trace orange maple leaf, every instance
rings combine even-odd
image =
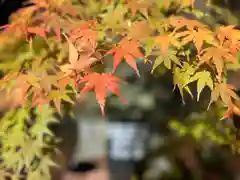
[[[109,73],[104,73],[100,74],[94,72],[84,76],[80,81],[80,83],[85,83],[85,85],[83,89],[81,90],[80,95],[80,96],[85,93],[91,91],[93,88],[96,94],[96,98],[101,109],[102,114],[105,115],[104,109],[106,101],[107,91],[108,90],[114,94],[118,96],[122,99],[122,101],[126,102],[126,100],[125,99],[121,97],[120,93],[119,84],[121,80],[117,77]]]
[[[38,35],[42,37],[46,40],[47,38],[46,34],[47,30],[45,28],[39,27],[27,27],[27,26],[22,24],[12,23],[13,24],[8,24],[0,27],[0,29],[4,29],[3,32],[3,33],[6,32],[4,33],[13,32],[20,32],[24,34],[27,40],[29,34],[33,34]]]
[[[138,40],[150,35],[151,31],[152,32],[151,28],[149,24],[146,20],[141,20],[143,21],[136,21],[128,28],[129,32],[128,31],[128,36],[136,40]]]
[[[125,60],[129,65],[130,66],[134,69],[139,76],[140,76],[136,62],[135,58],[142,58],[145,56],[140,52],[139,48],[140,44],[139,45],[138,41],[133,40],[123,39],[119,44],[117,47],[115,47],[106,53],[109,54],[113,54],[114,58],[113,71],[115,71],[117,67],[121,62],[123,59],[124,57],[125,59]]]
[[[231,25],[227,26],[223,26],[221,27],[215,32],[218,39],[219,39],[221,46],[226,39],[227,39],[233,42],[236,42],[240,40],[240,31],[236,29],[234,29],[236,25]]]
[[[221,80],[223,70],[225,62],[229,62],[236,63],[237,61],[236,57],[234,57],[230,51],[221,46],[215,47],[214,45],[203,50],[200,54],[201,54],[200,59],[200,65],[204,63],[211,64],[211,63],[215,65],[218,75],[219,80]]]
[[[223,44],[223,48],[224,47],[228,48],[231,53],[235,56],[236,55],[239,50],[240,52],[240,42],[239,41],[235,41],[233,42],[229,40],[225,40]]]
[[[46,40],[47,40],[47,38],[46,34],[47,30],[45,28],[39,27],[27,27],[26,31],[28,32],[26,33],[30,33],[41,36],[42,37]]]
[[[17,12],[12,15],[10,21],[12,22],[8,24],[0,27],[0,28],[5,30],[2,32],[14,32],[14,34],[17,32],[22,34],[23,33],[26,37],[28,37],[28,33],[39,35],[46,39],[46,34],[47,30],[45,28],[38,26],[32,25],[34,24],[32,20],[33,14],[39,10],[42,6],[37,5],[35,3],[36,0],[33,1],[35,2],[29,2],[31,6],[23,8],[20,8]],[[35,5],[33,5],[31,3],[34,3]],[[31,22],[30,20],[31,18]]]
[[[171,34],[160,35],[154,38],[155,42],[160,46],[162,54],[165,55],[166,55],[167,49],[168,49],[170,45],[172,45],[176,47],[180,47],[180,44],[176,37],[175,37],[173,33],[169,33]]]
[[[237,94],[236,95],[236,90],[232,85],[224,83],[217,83],[214,88],[212,92],[211,93],[211,99],[209,105],[209,106],[214,102],[218,100],[220,97],[223,102],[223,103],[229,107],[231,107],[232,106],[234,101],[237,100],[239,101],[239,98]]]
[[[192,41],[195,45],[198,52],[200,52],[201,49],[203,45],[204,41],[210,42],[210,44],[213,40],[212,34],[210,30],[198,28],[197,30],[187,30],[182,32],[176,33],[176,35],[175,36],[179,38],[182,37],[180,38],[184,37],[183,38],[181,41],[182,44],[184,45]]]
[[[177,16],[173,16],[171,17],[167,20],[169,24],[170,24],[176,28],[176,30],[180,29],[184,27],[186,27],[190,30],[194,30],[196,28],[200,28],[204,29],[207,28],[207,25],[205,25],[200,22],[196,20],[192,20],[184,18],[184,17]]]
[[[93,50],[94,49],[96,48],[97,34],[97,32],[92,29],[95,28],[96,23],[90,21],[90,22],[82,24],[75,28],[70,31],[70,39],[73,43],[74,42],[78,39],[83,42],[89,42],[91,45]],[[81,49],[78,50],[81,51]]]

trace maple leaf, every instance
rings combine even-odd
[[[240,116],[240,104],[239,102],[235,102],[232,104],[228,105],[227,109],[224,114],[222,118],[220,119],[231,118],[232,118],[234,114],[238,116]]]
[[[121,29],[122,24],[126,24],[126,21],[124,21],[124,14],[127,13],[128,9],[127,8],[122,5],[124,4],[118,4],[117,8],[114,4],[114,3],[109,4],[111,5],[106,6],[106,8],[107,12],[99,16],[102,18],[102,24],[107,25],[107,27],[110,27],[114,29]]]
[[[216,47],[214,46],[212,46],[205,49],[200,53],[202,54],[200,57],[200,65],[204,63],[210,64],[211,62],[215,65],[218,75],[218,79],[221,80],[222,74],[223,69],[225,61],[228,62],[236,63],[237,61],[236,57],[233,56],[229,50],[224,48],[225,47],[220,46]]]
[[[205,25],[200,22],[196,20],[192,20],[184,18],[185,17],[177,16],[173,16],[171,17],[167,20],[169,23],[170,24],[176,28],[175,31],[184,27],[187,27],[187,29],[192,30],[194,30],[196,28],[206,29],[208,28],[207,25]]]
[[[2,29],[1,35],[5,33],[5,34],[14,32],[18,32],[14,35],[18,36],[22,36],[24,31],[26,30],[22,28],[22,26],[16,23],[10,23],[12,24],[8,24],[1,26],[0,27],[1,31]]]
[[[42,111],[43,106],[47,104],[50,104],[50,102],[41,90],[40,88],[35,88],[33,89],[32,102],[32,107],[36,107],[40,110],[38,111]]]
[[[10,20],[11,22],[15,22],[19,24],[24,24],[26,25],[32,22],[29,21],[33,15],[34,12],[38,10],[38,7],[33,5],[30,6],[26,7],[24,7],[19,9],[14,13],[10,16]]]
[[[60,90],[64,90],[65,89],[67,85],[72,84],[73,84],[73,79],[68,76],[65,76],[65,72],[64,75],[60,75],[60,73],[58,73],[57,77],[60,77],[58,81],[58,86],[57,86]]]
[[[153,1],[151,0],[146,1],[138,0],[128,0],[126,5],[131,11],[133,16],[135,16],[137,12],[140,12],[144,14],[145,15],[147,15],[147,11],[148,7],[152,5]]]
[[[8,32],[14,32],[15,35],[16,33],[16,32],[20,35],[24,34],[26,38],[28,37],[28,33],[42,36],[45,40],[46,38],[46,34],[47,30],[45,28],[37,26],[32,26],[33,22],[29,20],[32,18],[34,12],[35,12],[41,7],[35,6],[29,6],[31,7],[23,8],[19,9],[18,11],[11,16],[11,23],[0,27],[1,29],[5,29],[4,30],[3,32],[7,33]]]
[[[145,20],[141,20],[143,21],[137,21],[130,25],[129,30],[128,36],[136,40],[138,40],[149,35],[151,33],[151,29],[148,22]]]
[[[234,103],[232,110],[234,114],[238,115],[239,117],[240,115],[240,106],[239,102],[235,102],[237,103]],[[230,108],[231,108],[231,107],[230,106]]]
[[[59,18],[57,15],[49,13],[50,12],[46,11],[44,12],[43,12],[37,16],[35,16],[31,19],[34,25],[35,24],[40,24],[37,22],[43,22],[41,23],[45,26],[42,27],[42,31],[48,32],[55,33],[57,41],[61,41],[61,29],[65,27],[70,25],[64,20]]]
[[[69,60],[70,64],[72,64],[77,63],[75,62],[79,59],[78,58],[79,55],[77,50],[73,44],[68,38],[65,34],[65,36],[68,42],[69,48]]]
[[[34,4],[34,6],[38,7],[36,8],[37,10],[41,8],[43,9],[43,8],[48,10],[49,9],[53,8],[59,12],[63,15],[68,14],[74,16],[78,15],[77,14],[77,12],[75,8],[70,7],[68,2],[70,1],[61,0],[55,1],[49,1],[51,2],[44,0],[30,0],[29,3],[30,5]]]
[[[4,29],[3,32],[4,33],[16,32],[17,31],[25,35],[26,39],[27,39],[29,34],[33,34],[38,35],[42,37],[46,40],[47,39],[46,34],[47,30],[45,28],[39,27],[27,27],[26,25],[13,23],[14,24],[8,24],[0,27],[0,29]],[[20,33],[19,35],[21,35]]]
[[[26,31],[28,32],[26,33],[30,33],[41,36],[42,37],[46,40],[47,40],[46,34],[47,30],[45,28],[39,27],[27,27]]]
[[[55,30],[56,37],[58,41],[61,41],[61,29],[59,25],[56,25]]]
[[[46,8],[46,10],[49,6],[49,4],[44,0],[28,0],[27,3],[29,4],[33,4],[39,8]]]
[[[90,67],[90,65],[96,62],[97,60],[97,59],[93,57],[89,57],[88,55],[83,55],[81,56],[80,56],[78,60],[74,62],[70,63],[72,64],[67,64],[60,66],[61,70],[67,74],[68,75],[72,74],[74,71],[79,72],[83,71],[84,70],[85,70]]]
[[[70,16],[75,17],[79,14],[76,8],[70,6],[66,4],[62,4],[64,5],[55,5],[55,8],[58,9],[56,10],[62,14],[60,15],[72,15]],[[65,2],[67,2],[66,0]],[[70,2],[69,0],[68,2]]]
[[[198,52],[200,52],[201,49],[205,40],[206,42],[211,43],[212,43],[214,38],[213,37],[211,31],[210,31],[206,29],[200,29],[200,28],[196,30],[188,30],[181,32],[179,32],[175,34],[175,37],[180,38],[180,37],[184,39],[181,40],[182,45],[184,45],[192,41],[195,45]]]
[[[173,74],[174,86],[174,90],[177,86],[179,90],[182,97],[183,104],[184,102],[185,104],[183,97],[183,90],[186,90],[192,98],[193,96],[189,87],[188,88],[189,81],[191,77],[195,72],[196,71],[196,67],[192,65],[187,63],[188,62],[184,62],[181,68],[179,67],[175,67],[174,70]]]
[[[57,76],[53,75],[47,75],[45,72],[42,76],[41,81],[40,79],[39,86],[47,93],[48,93],[52,91],[53,86],[57,87],[58,83],[57,85]]]
[[[171,69],[172,65],[171,66],[172,62],[180,66],[181,66],[181,64],[177,56],[176,57],[177,51],[171,48],[169,48],[166,53],[165,55],[160,55],[154,62],[153,69],[152,67],[152,72],[163,62],[166,68]]]
[[[176,47],[180,47],[180,44],[176,37],[175,37],[173,33],[169,33],[171,34],[161,35],[154,38],[154,39],[158,46],[159,45],[161,49],[163,55],[165,55],[170,45],[172,45]]]
[[[13,81],[15,82],[13,86],[7,89],[8,93],[8,97],[12,97],[11,96],[15,97],[13,103],[11,104],[15,107],[19,106],[20,104],[23,108],[27,99],[28,94],[27,93],[30,87],[30,85],[27,81],[27,76],[21,74]]]
[[[75,28],[73,28],[70,32],[70,40],[73,42],[77,40],[79,40],[80,44],[79,45],[80,48],[77,49],[80,51],[82,51],[84,46],[83,45],[87,44],[91,45],[91,49],[95,49],[96,48],[96,44],[97,36],[98,36],[96,31],[93,30],[93,29],[96,25],[96,23],[94,22],[87,22],[89,23],[85,23],[81,24]]]
[[[139,48],[140,44],[139,45],[138,41],[134,40],[123,39],[119,44],[117,47],[115,47],[106,53],[109,54],[113,54],[114,58],[113,71],[115,71],[117,67],[121,62],[123,59],[124,57],[125,59],[125,60],[128,64],[130,66],[135,70],[138,75],[139,76],[140,76],[136,62],[135,58],[142,58],[145,56],[140,52]]]
[[[194,81],[197,81],[197,93],[198,93],[197,97],[197,101],[199,101],[199,98],[202,91],[205,86],[207,86],[211,89],[209,90],[213,90],[213,80],[212,80],[210,72],[204,70],[204,71],[197,72],[194,76],[191,77],[188,83],[190,83]]]
[[[236,25],[231,25],[227,26],[221,26],[218,30],[217,29],[215,33],[220,42],[220,44],[221,46],[226,39],[227,39],[231,41],[232,42],[236,42],[240,40],[240,31],[236,29],[234,29]]]
[[[67,38],[69,46],[69,61],[70,63],[60,66],[61,70],[67,74],[68,75],[72,74],[73,71],[75,71],[79,72],[90,66],[92,64],[97,61],[97,59],[89,56],[90,55],[86,55],[82,54],[79,58],[79,54],[78,51],[73,44],[67,37],[65,34],[66,39]]]
[[[225,40],[223,44],[223,47],[227,49],[229,49],[229,50],[234,56],[237,55],[238,51],[240,51],[240,42],[239,41],[235,41],[233,42],[229,40]]]
[[[233,104],[233,99],[235,100],[239,100],[239,98],[237,94],[235,92],[235,88],[231,85],[223,83],[217,83],[213,89],[213,91],[211,93],[211,99],[209,104],[209,108],[210,106],[213,102],[218,100],[220,97],[224,104],[226,104],[228,106],[232,106]]]
[[[54,104],[58,113],[61,114],[61,103],[63,99],[65,101],[73,104],[74,103],[66,93],[66,91],[54,90],[52,90],[49,94],[47,98],[48,98],[49,101],[53,101]]]
[[[84,76],[80,81],[80,83],[85,83],[85,85],[83,89],[81,90],[80,95],[90,91],[90,90],[94,89],[96,96],[97,101],[100,106],[102,114],[105,115],[104,109],[106,101],[107,91],[108,90],[121,98],[123,102],[127,102],[126,101],[125,99],[121,97],[120,93],[119,84],[121,80],[117,77],[109,73],[104,73],[100,74],[94,72]]]

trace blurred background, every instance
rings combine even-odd
[[[128,82],[121,87],[122,95],[128,100],[128,104],[123,104],[117,97],[110,97],[107,103],[106,112],[107,116],[103,118],[96,103],[94,93],[84,97],[84,101],[74,107],[75,119],[71,119],[67,113],[59,126],[53,128],[54,132],[63,140],[60,144],[59,148],[66,160],[64,166],[59,171],[55,172],[54,179],[63,179],[120,180],[226,180],[236,180],[240,179],[240,158],[226,142],[230,138],[229,129],[232,125],[230,120],[219,121],[222,114],[222,109],[216,105],[212,107],[210,111],[206,111],[209,100],[209,92],[205,91],[198,102],[190,97],[186,96],[183,101],[178,90],[174,90],[172,73],[163,68],[159,68],[156,73],[150,75],[149,71],[151,67],[147,65],[139,63],[141,78],[138,78],[131,69],[122,65],[117,69],[117,74]],[[196,0],[195,5],[196,8],[212,14],[213,18],[203,16],[203,20],[209,24],[239,24],[240,18],[240,0],[217,0],[213,2],[215,5],[208,8],[204,0]],[[11,13],[21,7],[22,0],[0,0],[0,10],[1,16],[0,21],[1,25],[6,24]],[[234,72],[230,77],[231,83],[240,88],[238,81],[240,76],[238,73]],[[240,67],[232,67],[235,70]],[[194,83],[192,88],[195,89]]]

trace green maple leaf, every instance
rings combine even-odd
[[[53,162],[50,157],[51,156],[46,155],[42,157],[40,158],[42,159],[39,159],[38,165],[36,170],[32,171],[31,170],[28,176],[28,179],[31,180],[37,180],[44,179],[49,180],[51,179],[50,168],[51,167],[58,167],[58,165]]]
[[[52,161],[50,156],[46,155],[47,156],[41,157],[41,161],[38,168],[39,168],[41,173],[44,178],[50,179],[51,177],[50,171],[50,167],[58,167],[58,165]]]
[[[176,57],[177,52],[176,50],[169,48],[166,53],[166,55],[161,55],[155,60],[152,70],[152,72],[160,65],[163,63],[164,64],[166,68],[171,69],[172,65],[172,63],[174,63],[180,66],[181,66],[181,64],[177,56]]]
[[[56,123],[58,122],[56,118],[53,115],[54,112],[52,108],[48,105],[43,105],[42,111],[40,111],[37,107],[35,110],[36,116],[37,114],[36,123],[30,129],[30,131],[31,135],[36,136],[38,140],[43,140],[43,134],[47,134],[51,136],[53,136],[53,134],[49,128],[48,125],[51,123]]]
[[[179,90],[182,97],[182,98],[184,104],[183,95],[183,90],[186,90],[192,98],[193,96],[189,87],[188,88],[188,84],[191,82],[189,80],[196,70],[194,66],[189,64],[186,61],[181,68],[178,67],[174,68],[174,77],[173,75],[174,80],[174,84],[175,88],[177,86]]]
[[[193,76],[191,77],[189,82],[188,83],[195,81],[197,81],[197,93],[198,93],[197,97],[197,101],[199,101],[199,98],[201,93],[205,86],[208,86],[212,91],[213,89],[213,80],[212,80],[210,72],[206,71],[200,71],[202,72],[198,72]]]
[[[128,9],[123,6],[122,4],[118,4],[117,7],[113,4],[106,6],[105,10],[107,10],[107,12],[103,14],[100,15],[100,16],[102,19],[102,23],[103,25],[107,25],[107,27],[116,28],[123,26],[121,25],[127,23],[124,20],[124,15],[127,11]]]

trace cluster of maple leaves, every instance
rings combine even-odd
[[[21,67],[16,72],[16,69],[8,71],[1,80],[1,89],[10,89],[10,93],[15,93],[19,97],[12,107],[15,107],[20,105],[24,106],[30,103],[32,107],[38,106],[40,109],[43,104],[49,104],[53,102],[58,112],[61,112],[61,100],[72,102],[66,92],[70,85],[81,94],[94,90],[96,94],[96,98],[101,108],[102,114],[104,114],[104,107],[106,102],[107,90],[121,97],[120,93],[119,84],[121,81],[114,73],[121,62],[124,61],[140,76],[136,60],[141,59],[153,63],[153,72],[159,65],[164,64],[165,67],[172,70],[175,76],[175,83],[181,91],[184,89],[191,93],[187,85],[197,80],[198,97],[205,86],[207,86],[212,90],[211,103],[221,98],[225,105],[229,107],[228,112],[232,111],[236,104],[234,99],[238,99],[233,87],[229,85],[224,81],[225,65],[228,63],[237,63],[237,56],[240,46],[240,31],[233,26],[223,26],[214,30],[197,20],[191,20],[181,16],[174,16],[155,20],[149,11],[154,7],[166,7],[170,6],[173,1],[166,1],[162,2],[133,0],[125,1],[119,1],[119,6],[112,1],[105,1],[105,6],[112,8],[113,18],[117,19],[114,23],[118,25],[104,29],[101,25],[104,20],[81,18],[76,8],[72,8],[71,3],[66,1],[44,0],[31,0],[28,2],[34,5],[22,9],[13,16],[10,24],[4,26],[0,36],[3,40],[10,35],[14,34],[15,38],[25,37],[29,43],[31,50],[33,37],[37,35],[42,37],[47,41],[50,36],[56,36],[56,42],[67,42],[69,49],[68,60],[63,63],[56,63],[50,66],[47,62],[36,56],[32,61],[31,68]],[[112,72],[104,73],[98,73],[93,71],[91,67],[97,62],[104,63],[104,58],[110,54],[113,58],[113,68]],[[110,30],[114,36],[120,37],[120,41],[111,44],[111,48],[106,48],[104,54],[99,48],[100,40],[99,33],[104,33],[103,43],[107,38]],[[195,64],[191,64],[189,58],[189,54],[186,54],[186,48],[189,44],[193,44],[196,50],[195,57]],[[123,21],[125,14],[116,8],[120,6],[128,10],[132,17],[127,20]],[[192,6],[194,2],[193,0],[181,0],[181,8]],[[7,85],[14,80],[15,84],[10,87]],[[152,55],[156,56],[155,61],[148,57]],[[203,65],[208,65],[208,69],[202,69]],[[140,13],[144,18],[138,18]],[[184,58],[180,58],[181,51]],[[84,87],[79,85],[84,83]],[[107,21],[109,17],[105,16]]]

